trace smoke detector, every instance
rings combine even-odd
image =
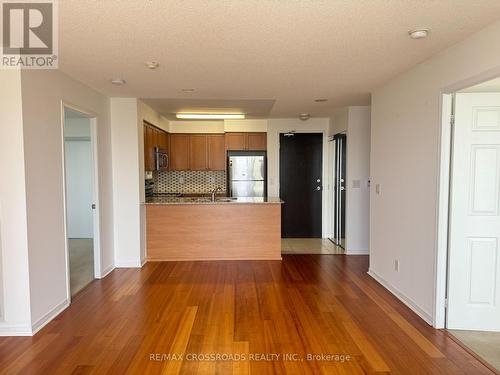
[[[302,113],[299,115],[299,119],[305,121],[309,119],[310,118],[310,114],[308,113]]]
[[[412,39],[422,39],[427,37],[429,33],[429,29],[415,29],[417,30],[412,30],[408,32],[408,33]]]
[[[111,84],[116,85],[123,85],[127,82],[123,79],[120,78],[110,79]]]
[[[149,61],[145,63],[146,67],[149,69],[153,70],[159,67],[160,64],[158,62],[154,61]]]

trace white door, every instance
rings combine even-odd
[[[499,248],[500,238],[500,93],[461,93],[456,95],[451,191],[449,267],[448,306],[448,329],[500,331],[500,252]]]

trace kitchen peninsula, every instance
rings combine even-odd
[[[213,201],[209,198],[151,197],[146,202],[147,236],[147,256],[149,261],[204,260],[281,260],[281,200],[277,198],[218,198]]]

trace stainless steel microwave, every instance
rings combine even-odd
[[[154,150],[155,162],[155,170],[158,171],[166,171],[168,170],[169,162],[168,154],[166,150],[161,149],[157,147],[156,146]]]

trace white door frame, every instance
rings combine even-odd
[[[91,146],[93,163],[92,190],[93,200],[97,208],[93,210],[93,241],[94,263],[94,277],[98,279],[102,278],[102,271],[101,266],[102,262],[101,253],[100,220],[101,214],[99,198],[100,197],[99,190],[98,135],[97,128],[97,114],[65,101],[61,101],[61,125],[62,147],[63,186],[64,218],[65,251],[66,269],[66,285],[68,302],[71,303],[70,274],[69,251],[67,232],[67,202],[65,156],[65,139],[64,135],[65,121],[65,108],[79,113],[90,120],[91,140]]]
[[[451,156],[452,150],[452,128],[450,122],[451,114],[452,96],[456,92],[481,83],[500,77],[500,67],[460,81],[440,90],[440,130],[439,135],[438,190],[436,254],[434,268],[435,270],[433,318],[433,327],[440,329],[446,328],[446,298],[448,290],[448,250],[449,228],[449,204],[451,184],[451,177],[450,173],[452,160]]]

